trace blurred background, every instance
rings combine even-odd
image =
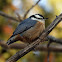
[[[46,21],[46,28],[56,17],[56,16],[60,14],[61,12],[62,14],[62,0],[42,0],[37,4],[39,5],[37,5],[32,9],[30,11],[27,15],[26,17],[27,19],[30,15],[39,13],[40,14],[41,14],[45,17],[49,19],[47,20]],[[31,6],[35,4],[38,0],[0,0],[0,11],[1,11],[7,14],[16,18],[17,18],[16,12],[17,14],[18,12],[20,16],[23,17],[24,17],[24,15],[27,11],[28,10],[32,7]],[[20,23],[9,19],[2,16],[0,16],[0,40],[2,40],[6,42],[12,34],[16,27],[16,26]],[[33,53],[33,51],[32,51],[17,61],[18,62],[47,62],[47,53],[49,52],[45,51],[47,52],[43,51],[38,51],[37,53]],[[0,62],[4,62],[18,51],[20,50],[18,49],[11,49],[7,50],[0,46]],[[54,29],[50,34],[51,35],[57,38],[58,38],[62,39],[62,22],[60,22]],[[50,55],[50,62],[62,62],[62,53],[60,52],[51,52]],[[54,44],[55,46],[55,43]]]

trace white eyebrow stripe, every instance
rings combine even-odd
[[[36,18],[44,18],[38,15],[35,15]]]

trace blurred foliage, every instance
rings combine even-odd
[[[62,11],[62,0],[48,0],[49,4],[52,6],[53,10],[52,16],[53,14],[52,21],[55,17],[55,16],[59,15]],[[57,26],[51,33],[51,35],[52,35],[58,38],[62,38],[62,22],[60,22]]]
[[[47,0],[48,2],[47,6],[49,3],[50,7],[51,5],[52,11],[48,12],[45,10],[46,9],[41,6],[37,5],[31,10],[27,16],[28,17],[33,14],[38,13],[42,14],[42,16],[43,14],[45,18],[49,18],[50,19],[46,20],[46,27],[55,19],[56,15],[59,15],[62,11],[62,0]],[[22,8],[20,7],[20,8],[16,7],[17,6],[15,6],[12,4],[13,0],[0,0],[0,11],[6,12],[5,13],[15,17],[16,15],[15,16],[15,11],[19,11],[21,12],[19,12],[22,17],[28,9],[34,4],[33,0],[21,0],[19,1],[23,4],[21,5],[22,4],[18,5],[23,7]],[[8,39],[12,34],[14,30],[18,24],[18,23],[11,20],[3,17],[1,15],[0,18],[0,39],[4,40],[5,41],[9,40]],[[47,52],[40,52],[39,55],[33,53],[33,51],[29,53],[17,61],[18,62],[47,62]],[[4,48],[0,46],[0,62],[5,62],[9,57],[13,55],[18,51],[20,50],[12,49],[8,49],[10,50],[4,49]],[[60,23],[59,23],[55,29],[49,34],[58,38],[61,38],[62,40],[62,22]],[[50,62],[62,62],[62,53],[51,53],[50,56]],[[21,8],[22,9],[20,11],[20,9]],[[47,8],[48,10],[48,7]]]
[[[11,1],[12,0],[0,0],[0,9],[1,11],[4,7],[9,5]]]
[[[62,0],[48,0],[49,2],[52,6],[54,10],[54,12],[57,16],[58,15],[62,12]]]

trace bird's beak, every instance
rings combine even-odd
[[[49,18],[44,18],[44,20],[47,20]]]
[[[44,19],[49,19],[47,18],[46,18]]]

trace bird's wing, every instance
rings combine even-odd
[[[20,34],[34,26],[37,22],[38,21],[32,20],[29,18],[27,19],[26,19],[19,24],[13,33],[12,37],[13,36],[14,36],[18,34]]]

